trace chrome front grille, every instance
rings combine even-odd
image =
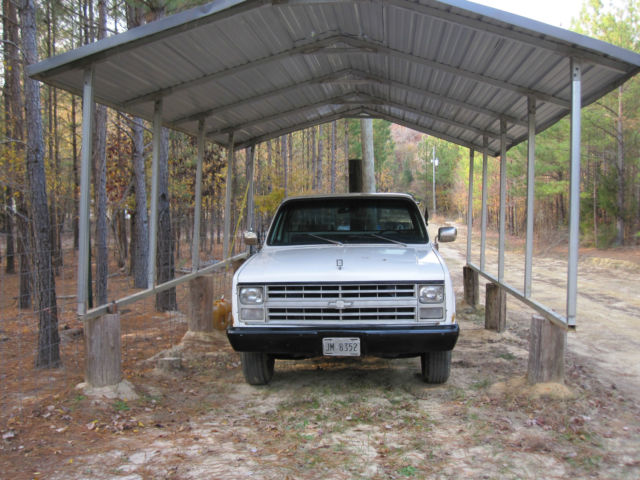
[[[375,307],[373,308],[346,308],[342,309],[330,308],[268,308],[268,321],[380,321],[414,321],[416,317],[416,307]]]
[[[268,286],[268,299],[339,299],[370,299],[415,298],[415,285],[411,284],[320,284],[316,285],[282,285]]]
[[[369,284],[302,284],[268,285],[265,304],[267,322],[278,323],[309,322],[341,322],[356,323],[415,322],[417,314],[416,285],[409,283]]]

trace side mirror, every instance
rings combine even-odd
[[[456,240],[457,236],[457,228],[449,226],[447,227],[440,227],[438,231],[438,241],[443,243],[448,242],[452,242]]]
[[[429,224],[429,214],[428,207],[425,206],[424,215],[425,222],[428,227]]]
[[[244,243],[247,245],[252,246],[258,245],[258,237],[256,233],[252,231],[245,231],[243,234]]]

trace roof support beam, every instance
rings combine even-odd
[[[546,93],[538,91],[487,76],[439,62],[427,59],[413,55],[368,41],[351,37],[345,37],[343,41],[352,45],[364,47],[371,46],[375,46],[379,53],[397,58],[401,58],[406,61],[423,65],[427,67],[443,71],[455,75],[470,79],[479,83],[487,84],[525,96],[534,96],[542,101],[555,104],[567,109],[570,109],[570,102]],[[325,51],[330,53],[330,49]]]
[[[388,86],[426,97],[489,117],[491,123],[503,118],[511,123],[527,127],[527,122],[515,117],[506,115],[447,96],[435,93],[378,76],[368,74],[358,70],[347,69],[303,82],[289,85],[280,89],[275,90],[210,109],[170,120],[169,122],[173,125],[209,117],[244,106],[280,95],[284,95],[288,93],[308,86],[325,83],[354,85],[363,84],[373,84],[383,86]]]
[[[211,137],[231,131],[240,131],[264,123],[274,121],[294,115],[317,109],[319,107],[331,105],[373,105],[386,106],[402,110],[420,117],[428,116],[432,117],[433,121],[442,123],[456,128],[460,128],[480,136],[499,137],[498,133],[480,129],[452,120],[443,118],[429,112],[374,96],[364,94],[360,92],[355,92],[353,96],[348,95],[335,97],[312,104],[277,113],[268,117],[263,117],[248,121],[242,124],[238,124],[227,128],[209,131],[206,136]]]
[[[472,111],[492,118],[492,121],[498,120],[502,118],[506,120],[510,123],[524,126],[528,123],[516,117],[507,115],[482,107],[445,95],[428,91],[417,87],[381,77],[354,70],[351,74],[359,76],[363,79],[383,85],[387,85],[396,89],[400,89],[443,102],[463,109]]]
[[[434,122],[438,122],[446,124],[452,127],[459,128],[472,132],[479,136],[487,136],[497,138],[499,137],[500,133],[481,129],[450,119],[445,118],[424,109],[418,109],[405,104],[394,102],[374,96],[368,96],[376,103],[395,108],[401,109],[407,112],[420,116],[429,116]]]
[[[333,36],[323,39],[309,42],[281,52],[254,60],[223,70],[204,75],[181,83],[169,86],[126,100],[123,104],[126,108],[137,104],[155,100],[162,97],[185,90],[193,88],[206,83],[215,81],[230,75],[236,75],[247,70],[253,69],[269,63],[278,61],[294,55],[312,52],[316,49],[325,47],[334,43],[341,36]]]
[[[316,78],[313,78],[303,82],[288,85],[285,87],[275,90],[273,90],[237,101],[216,107],[203,111],[178,118],[168,121],[172,124],[178,124],[201,119],[217,115],[221,113],[264,100],[271,98],[278,95],[284,95],[290,92],[312,85],[323,83],[328,83],[334,80],[338,80],[348,74],[350,70],[344,70],[333,73]]]
[[[371,116],[370,117],[383,119],[422,133],[439,138],[458,145],[472,149],[473,148],[479,148],[478,146],[471,142],[462,141],[459,139],[425,127],[388,114],[383,113],[371,108],[364,108],[363,111]]]
[[[297,107],[293,109],[276,113],[276,114],[247,121],[247,122],[229,127],[209,131],[206,135],[211,137],[217,135],[234,131],[240,131],[260,124],[278,120],[284,118],[309,111],[315,110],[320,107],[331,105],[339,105],[352,104],[355,102],[344,96],[337,96],[312,104],[305,105],[301,107]],[[356,104],[361,104],[361,101],[357,101]]]
[[[246,148],[254,144],[258,144],[283,135],[315,126],[321,124],[328,123],[337,120],[357,116],[363,112],[362,108],[355,108],[350,107],[350,108],[339,111],[333,115],[317,119],[302,123],[298,123],[293,126],[288,127],[263,135],[251,138],[237,145],[238,149]]]
[[[381,54],[403,59],[409,62],[416,63],[452,74],[457,75],[479,82],[526,96],[534,96],[542,101],[553,103],[568,109],[570,105],[568,101],[545,93],[514,84],[439,62],[419,57],[366,40],[343,35],[335,35],[319,40],[303,44],[288,50],[203,76],[159,89],[127,100],[123,104],[125,108],[141,103],[151,101],[187,89],[191,88],[270,63],[281,60],[292,55],[303,54],[315,55],[324,54],[343,54],[340,48],[324,48],[339,43],[345,43],[356,49],[353,53],[359,53],[365,55],[372,55]]]

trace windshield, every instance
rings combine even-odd
[[[351,197],[353,198],[312,198],[291,200],[284,204],[278,211],[267,240],[268,245],[277,246],[314,244],[374,244],[386,243],[393,244],[428,243],[428,235],[416,204],[409,199],[397,198]]]

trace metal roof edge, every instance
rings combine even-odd
[[[133,48],[142,42],[146,43],[154,39],[158,36],[193,27],[204,20],[213,21],[222,13],[244,4],[248,8],[256,8],[265,4],[259,0],[215,0],[215,1],[177,13],[91,43],[27,66],[26,71],[29,76],[39,80],[43,79],[62,68],[71,68],[80,64],[89,64],[99,59],[106,54],[111,54],[127,47]]]
[[[565,42],[574,48],[583,49],[606,55],[621,61],[640,67],[640,54],[624,48],[569,30],[491,7],[464,0],[437,0],[438,3],[466,11],[473,14],[479,15],[529,31],[531,35],[537,36],[541,35],[553,40]]]

